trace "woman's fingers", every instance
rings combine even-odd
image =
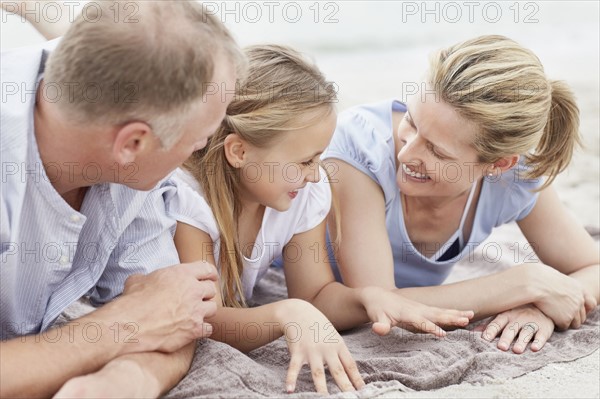
[[[595,297],[586,292],[584,294],[584,305],[586,312],[587,313],[588,313],[594,310],[598,305],[598,304]]]
[[[534,337],[537,333],[540,327],[535,323],[531,322],[523,325],[519,333],[519,335],[513,347],[513,352],[517,354],[523,353],[528,344]]]
[[[582,317],[584,321],[586,317],[585,309],[583,305],[579,310],[579,311],[575,316],[568,327],[568,328],[577,329],[581,326],[582,322]]]

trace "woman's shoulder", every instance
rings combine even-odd
[[[487,209],[495,209],[497,216],[496,226],[511,222],[520,220],[527,216],[535,204],[539,195],[538,189],[544,184],[544,178],[531,179],[527,178],[526,174],[529,169],[524,161],[520,161],[516,166],[499,176],[490,178],[486,177],[489,194],[487,197],[495,205],[487,204]]]
[[[392,99],[354,106],[340,113],[338,119],[338,125],[336,129],[336,133],[338,132],[350,134],[356,134],[356,139],[366,141],[373,138],[382,138],[386,141],[391,135],[393,126],[391,124],[393,111],[406,112],[406,107],[402,102]],[[374,134],[375,136],[369,135]]]

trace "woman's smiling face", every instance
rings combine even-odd
[[[467,190],[481,177],[487,172],[487,165],[478,163],[478,155],[471,144],[475,138],[478,129],[465,119],[453,108],[432,92],[428,91],[412,97],[407,103],[407,110],[398,127],[396,138],[400,150],[397,156],[399,163],[397,174],[397,183],[401,191],[407,196],[455,196]]]

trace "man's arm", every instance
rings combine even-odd
[[[154,398],[163,395],[177,384],[185,375],[189,369],[194,355],[195,341],[178,351],[169,354],[157,352],[133,354],[119,357],[110,362],[97,372],[87,375],[73,378],[66,383],[55,396],[58,398],[95,398],[99,397],[106,398],[116,397],[141,398]]]
[[[49,330],[41,334],[17,338],[0,343],[0,397],[36,397],[52,395],[67,381],[74,377],[95,372],[115,358],[129,354],[158,351],[170,353],[180,349],[195,339],[210,335],[211,329],[204,322],[204,318],[212,316],[216,313],[216,304],[212,299],[215,294],[216,269],[204,261],[165,268],[144,276],[136,275],[128,279],[122,296],[94,312],[60,327]]]

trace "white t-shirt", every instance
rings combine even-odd
[[[287,211],[281,212],[267,207],[264,213],[261,227],[256,238],[250,258],[244,257],[244,265],[242,277],[242,284],[245,298],[250,299],[255,285],[264,276],[273,260],[282,255],[284,247],[291,240],[294,235],[308,231],[319,225],[325,218],[329,212],[331,204],[331,188],[325,177],[325,172],[321,169],[321,179],[318,183],[307,184],[298,194]],[[168,201],[167,210],[170,216],[181,222],[191,225],[208,234],[213,242],[213,254],[219,268],[220,233],[212,211],[205,198],[203,192],[198,183],[189,172],[179,169],[171,176],[177,187],[176,195]]]

